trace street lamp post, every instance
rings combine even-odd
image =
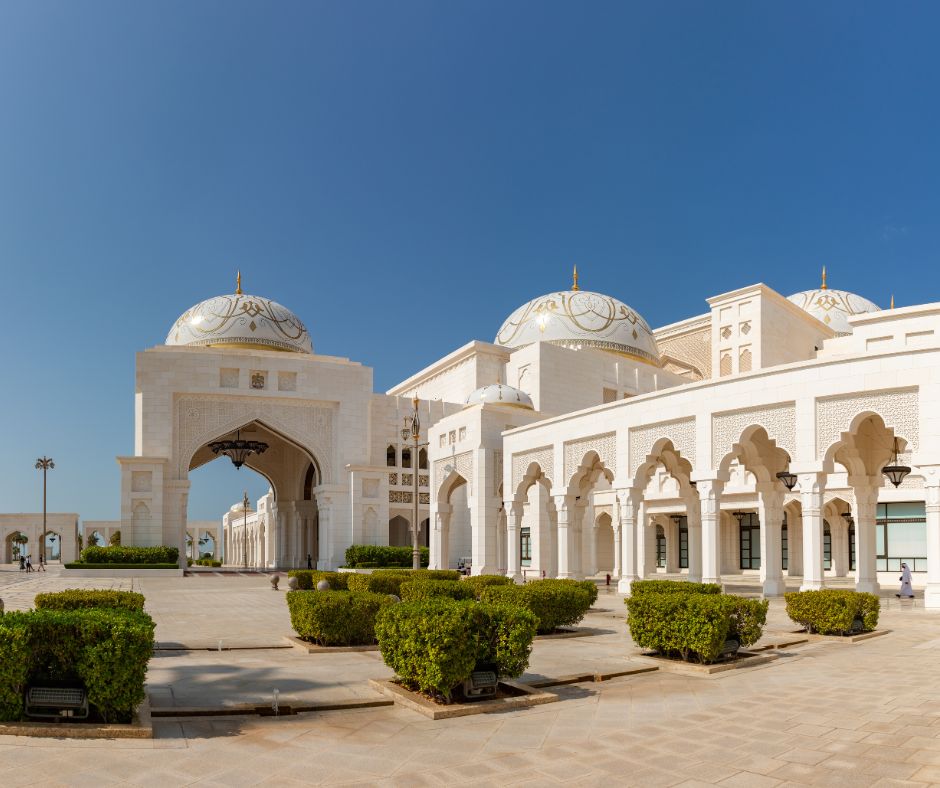
[[[54,461],[50,458],[43,456],[36,461],[35,468],[43,471],[43,522],[42,535],[40,547],[40,557],[41,561],[45,562],[44,554],[46,545],[47,515],[47,471],[55,468]]]
[[[405,425],[401,431],[402,441],[406,442],[411,439],[413,443],[412,468],[413,474],[413,515],[412,528],[413,550],[413,570],[420,570],[419,519],[419,464],[418,454],[420,448],[429,445],[425,443],[420,443],[420,431],[421,427],[418,410],[419,400],[416,394],[413,399],[413,411],[410,417],[404,419]]]
[[[248,568],[248,537],[247,520],[250,503],[247,493],[245,489],[243,498],[244,518],[243,553],[243,563],[246,571]]]

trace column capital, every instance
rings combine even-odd
[[[575,503],[574,496],[564,494],[552,495],[552,497],[557,512],[566,511],[571,508],[572,508]]]
[[[823,472],[813,471],[797,473],[799,490],[803,494],[815,493],[820,494],[825,490],[826,480],[827,474]]]
[[[723,489],[725,483],[723,480],[715,478],[696,479],[696,491],[700,501],[707,498],[713,498],[719,496]]]
[[[925,487],[930,488],[936,488],[940,487],[940,466],[933,465],[935,466],[917,466],[918,471],[923,475]]]

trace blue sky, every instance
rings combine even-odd
[[[931,3],[809,2],[331,2],[73,2],[4,0],[0,7],[0,281],[4,292],[2,356],[6,380],[0,398],[8,447],[0,455],[0,511],[34,511],[42,504],[35,457],[49,453],[59,465],[50,479],[50,508],[94,519],[119,516],[119,474],[113,457],[133,451],[134,353],[162,342],[170,325],[190,304],[233,288],[235,268],[243,269],[246,289],[291,306],[308,324],[317,352],[350,357],[373,367],[380,391],[472,338],[491,340],[506,314],[531,297],[569,285],[571,264],[579,263],[582,286],[620,297],[657,326],[705,311],[705,297],[761,280],[785,294],[815,286],[825,262],[832,286],[849,288],[886,306],[893,291],[899,305],[940,299],[938,31],[940,6]],[[194,474],[190,518],[213,518],[248,486],[252,496],[265,489],[259,477],[216,463]]]

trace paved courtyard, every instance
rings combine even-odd
[[[154,720],[154,740],[81,741],[0,737],[0,785],[304,785],[315,784],[404,785],[717,785],[763,786],[797,784],[868,786],[940,783],[940,614],[886,597],[881,626],[892,633],[856,645],[823,642],[782,649],[776,662],[707,678],[691,678],[663,672],[553,688],[561,701],[528,710],[433,722],[409,710],[389,707],[321,712],[272,719],[247,716]],[[380,698],[367,687],[367,679],[390,676],[377,653],[311,654],[281,647],[291,630],[282,591],[272,592],[265,577],[211,575],[135,581],[157,623],[159,650],[151,663],[149,687],[154,707],[170,713],[178,707],[221,707],[244,703],[270,703],[274,687],[282,704]],[[584,624],[595,632],[591,637],[539,640],[534,647],[529,679],[625,669],[632,649],[624,626],[621,596],[604,592]],[[110,587],[110,582],[87,579],[63,581],[54,570],[43,576],[0,570],[0,594],[8,609],[29,607],[36,592],[71,587]],[[765,641],[781,642],[792,630],[779,600],[772,603]],[[736,591],[753,592],[757,587],[745,581]],[[131,588],[130,579],[113,582],[114,587]]]

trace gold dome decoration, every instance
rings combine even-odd
[[[634,310],[622,302],[610,296],[578,288],[576,268],[572,290],[546,294],[524,304],[513,312],[501,326],[494,341],[498,345],[509,348],[519,348],[537,342],[545,342],[573,349],[592,348],[616,353],[656,366],[661,363],[654,337],[646,321]]]
[[[229,295],[221,295],[201,302],[183,313],[176,321],[166,337],[165,344],[172,346],[189,346],[232,347],[306,353],[313,353],[312,342],[304,324],[295,314],[279,303],[263,297],[245,294],[241,287],[241,272],[237,276],[236,293]]]
[[[832,329],[839,335],[847,335],[853,331],[848,321],[848,316],[881,311],[879,306],[866,298],[847,291],[829,288],[827,284],[827,273],[824,265],[822,272],[822,280],[819,289],[799,292],[788,297],[790,301]]]

